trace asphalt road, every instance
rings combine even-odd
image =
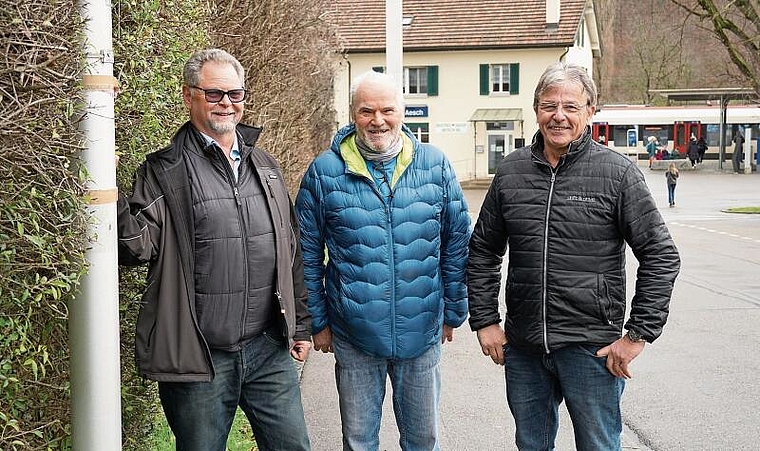
[[[664,172],[641,168],[681,253],[682,269],[675,287],[669,320],[662,337],[647,348],[633,364],[634,377],[627,384],[623,400],[624,449],[655,450],[760,450],[760,384],[757,379],[760,364],[760,215],[724,214],[723,209],[735,206],[760,205],[760,174],[737,175],[706,170],[683,170],[676,191],[676,207],[668,208]],[[514,425],[506,405],[503,370],[481,354],[475,337],[466,324],[456,331],[454,342],[444,345],[442,360],[443,388],[440,410],[440,440],[442,450],[514,450]],[[303,368],[302,381],[304,407],[314,450],[341,450],[340,423],[334,377],[332,355],[313,352]],[[398,450],[398,438],[389,399],[389,386],[381,429],[381,450]],[[563,411],[556,450],[575,450],[570,420]],[[485,190],[467,190],[466,195],[474,219],[482,202]],[[628,253],[628,296],[633,294],[636,260]]]

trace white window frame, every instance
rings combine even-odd
[[[428,91],[428,68],[425,66],[410,66],[408,67],[404,67],[404,82],[403,93],[406,95],[427,95]],[[412,86],[410,72],[415,71],[417,75],[417,81],[416,85]],[[411,92],[411,87],[414,87],[417,92]]]
[[[503,93],[510,94],[510,83],[511,65],[507,63],[503,64],[492,64],[489,69],[489,78],[490,88],[492,93]]]

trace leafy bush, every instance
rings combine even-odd
[[[83,201],[84,187],[77,160],[80,150],[80,141],[75,124],[68,122],[76,108],[80,93],[78,85],[81,57],[77,34],[79,16],[71,2],[39,0],[17,1],[1,0],[0,5],[0,47],[5,52],[0,79],[0,130],[3,146],[0,156],[0,263],[0,431],[0,450],[68,447],[69,430],[68,411],[68,375],[67,306],[85,269],[85,256],[87,224]]]
[[[115,102],[117,154],[121,155],[116,177],[119,188],[130,192],[133,174],[146,155],[167,145],[173,133],[187,118],[181,96],[182,66],[195,49],[208,47],[208,10],[206,2],[193,0],[155,1],[114,0],[113,7],[114,76],[119,80],[120,93]],[[156,416],[161,415],[155,383],[146,384],[137,372],[134,359],[134,335],[139,303],[145,284],[145,267],[133,268],[120,268],[120,299],[123,450],[144,450],[156,426]]]
[[[86,266],[89,227],[85,199],[85,175],[79,160],[83,140],[76,123],[81,97],[81,19],[75,2],[60,0],[0,0],[0,42],[5,53],[0,79],[0,134],[3,140],[0,181],[0,405],[0,449],[70,449],[68,303],[73,299]],[[116,179],[120,188],[129,192],[134,171],[148,153],[161,149],[187,117],[181,97],[181,71],[185,60],[197,49],[220,46],[239,58],[247,70],[247,87],[254,93],[246,104],[245,122],[265,126],[260,145],[280,160],[292,192],[313,155],[327,147],[334,129],[331,58],[338,46],[332,29],[320,19],[327,0],[312,1],[112,0],[114,71],[121,88],[115,103],[117,152],[121,157]],[[134,367],[134,326],[145,279],[145,268],[119,269],[122,369],[123,449],[141,450],[151,446],[157,415],[161,415],[154,384],[145,384]]]

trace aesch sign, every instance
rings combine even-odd
[[[417,118],[424,117],[428,117],[428,106],[405,106],[405,117],[412,117]]]

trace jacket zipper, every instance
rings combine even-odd
[[[278,230],[284,226],[283,214],[274,192],[273,186],[269,177],[269,173],[263,174],[257,170],[257,174],[264,178],[272,203],[277,211],[277,215],[280,221],[280,225],[279,229],[274,223],[273,227],[275,242],[275,279],[276,287],[275,296],[282,315],[281,318],[285,325],[282,329],[285,337],[288,337],[288,328],[286,310],[282,299],[281,290],[281,281],[279,267],[279,262],[280,256],[278,250]],[[294,256],[295,253],[295,243],[291,252]]]
[[[377,186],[370,172],[369,176],[351,171],[355,175],[361,177],[367,183],[383,204],[387,219],[386,224],[386,228],[388,240],[390,267],[390,305],[392,348],[391,355],[395,358],[397,350],[395,340],[396,331],[395,312],[395,291],[393,287],[395,287],[395,265],[393,244],[392,221],[392,210],[393,190],[388,180],[389,190],[390,194],[387,201]]]
[[[556,170],[551,168],[550,190],[548,196],[545,218],[544,231],[542,274],[543,283],[542,290],[542,326],[544,350],[547,354],[550,352],[548,342],[548,330],[547,307],[548,259],[548,247],[549,219],[556,176]]]
[[[218,158],[222,163],[225,168],[225,172],[227,176],[228,183],[232,188],[236,206],[239,226],[241,230],[241,234],[245,283],[244,300],[243,312],[242,312],[239,332],[241,340],[245,330],[245,324],[247,320],[249,283],[248,274],[248,255],[246,243],[247,237],[247,232],[242,211],[242,202],[238,187],[239,176],[236,180],[232,168],[225,156],[217,152]],[[242,167],[242,159],[240,165]]]

